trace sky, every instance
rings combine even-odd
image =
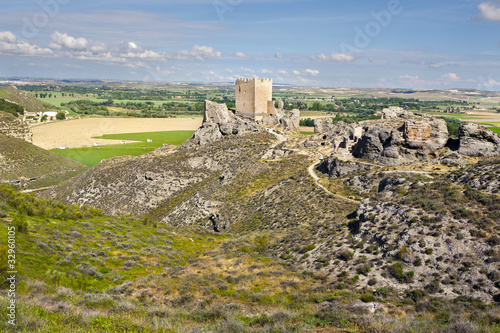
[[[470,88],[491,91],[500,91],[500,0],[372,0],[368,1],[302,0],[133,0],[85,0],[3,0],[0,15],[0,77],[23,77],[69,79],[108,79],[153,82],[233,82],[239,77],[267,77],[278,83],[305,86],[424,89]]]

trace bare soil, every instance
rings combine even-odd
[[[32,127],[33,135],[33,143],[38,146],[45,149],[51,149],[58,148],[62,146],[71,148],[88,147],[97,142],[102,145],[120,143],[116,140],[93,139],[93,138],[107,134],[136,133],[164,131],[195,130],[201,126],[203,118],[199,117],[193,118],[189,118],[91,118],[60,121],[36,125]]]

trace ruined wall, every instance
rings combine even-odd
[[[269,114],[274,110],[269,110],[268,101],[272,101],[272,79],[249,78],[242,78],[237,80],[235,85],[236,105],[236,115],[255,120],[262,120],[264,116]]]

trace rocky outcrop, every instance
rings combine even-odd
[[[205,103],[205,108],[204,119],[201,127],[194,133],[192,138],[185,142],[183,146],[200,145],[205,145],[208,143],[214,142],[220,139],[224,136],[231,135],[243,135],[249,132],[257,132],[261,131],[260,127],[253,121],[236,116],[232,111],[229,111],[226,105],[216,103],[206,100]]]
[[[387,165],[398,165],[413,162],[417,160],[426,160],[431,155],[435,156],[438,151],[446,146],[448,138],[448,133],[445,121],[441,119],[427,118],[422,117],[405,121],[402,125],[397,121],[369,126],[364,127],[365,132],[361,138],[352,149],[352,155],[355,157],[375,161]]]
[[[26,141],[32,143],[32,137],[33,135],[31,129],[27,123],[20,118],[14,116],[14,115],[4,112],[0,111],[0,133],[12,137],[21,139]]]
[[[328,132],[334,129],[334,126],[331,118],[321,118],[319,119],[315,119],[314,122],[314,130],[315,134],[324,133],[324,132]]]
[[[294,131],[300,131],[300,124],[299,126],[300,118],[300,111],[298,110],[293,110],[281,118],[280,119],[279,121],[285,130]]]
[[[410,118],[414,116],[414,113],[407,111],[400,107],[395,107],[391,106],[393,107],[386,108],[382,110],[382,119],[387,119],[406,118]]]
[[[500,155],[500,138],[496,133],[481,126],[475,123],[469,122],[462,122],[459,129],[459,145],[458,152],[463,155],[474,157],[488,157]]]
[[[319,171],[328,175],[333,178],[342,177],[355,173],[359,171],[366,171],[375,168],[371,165],[365,164],[354,161],[345,161],[338,158],[334,156],[330,156],[324,160],[318,167]]]

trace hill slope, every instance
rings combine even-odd
[[[0,88],[0,98],[2,98],[19,105],[25,108],[27,112],[43,112],[57,109],[54,105],[41,101],[37,99],[27,92],[19,90],[14,86],[10,86],[8,87]]]
[[[317,134],[317,140],[296,134],[274,138],[270,133],[260,132],[241,135],[221,134],[222,125],[206,123],[181,148],[161,150],[139,157],[107,161],[54,190],[52,196],[67,203],[90,204],[111,214],[130,213],[179,227],[202,226],[209,230],[243,236],[250,232],[267,232],[275,241],[269,252],[292,266],[324,273],[328,283],[338,289],[366,291],[376,288],[389,288],[400,293],[408,303],[435,297],[454,299],[466,297],[488,302],[500,301],[500,284],[499,261],[500,237],[498,233],[500,196],[494,189],[484,192],[481,183],[474,188],[467,184],[468,179],[497,185],[500,179],[495,160],[482,159],[483,166],[464,170],[454,178],[447,172],[432,173],[426,170],[460,170],[459,165],[470,165],[475,158],[459,152],[481,151],[487,157],[500,151],[496,136],[473,125],[461,126],[460,149],[455,152],[449,151],[444,121],[432,127],[435,121],[426,117],[402,121],[398,119],[364,123],[354,128],[340,124],[329,134]],[[319,152],[334,154],[315,171],[325,171],[318,184],[309,170],[318,163]],[[357,149],[373,159],[362,161],[351,157],[344,163],[337,155],[347,156]],[[464,149],[468,147],[481,147],[485,149]]]
[[[24,140],[0,134],[0,182],[7,183],[23,186],[21,187],[30,189],[54,185],[70,178],[80,173],[86,169],[84,165],[40,148]]]

